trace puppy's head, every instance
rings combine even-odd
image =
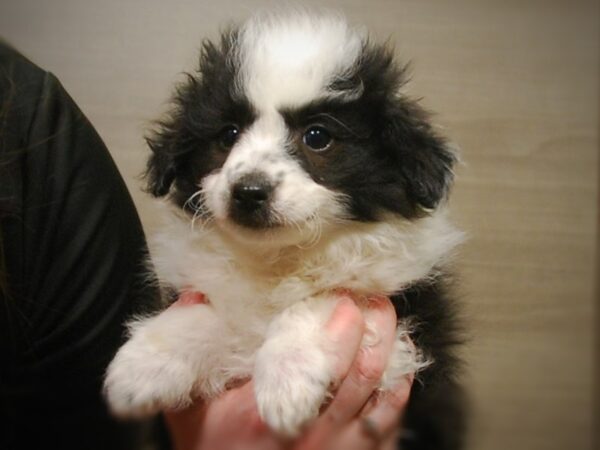
[[[269,241],[284,244],[301,244],[340,222],[349,220],[376,221],[385,213],[395,213],[409,220],[416,220],[437,206],[445,197],[451,183],[454,158],[443,139],[433,131],[426,114],[417,104],[399,92],[406,78],[404,68],[395,64],[391,49],[370,43],[364,34],[351,28],[339,17],[297,13],[283,16],[257,16],[239,28],[225,32],[218,44],[204,42],[198,71],[177,89],[173,110],[148,141],[153,153],[148,163],[147,176],[149,192],[158,197],[168,195],[192,216],[210,222],[245,242]]]

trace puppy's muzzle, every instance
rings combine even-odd
[[[270,207],[272,196],[274,191],[274,187],[265,174],[258,172],[254,172],[242,176],[234,183],[231,189],[230,210],[230,215],[231,219],[241,225],[252,228],[262,228],[272,226],[272,221]]]

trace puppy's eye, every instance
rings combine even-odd
[[[221,130],[219,137],[219,142],[222,147],[228,149],[232,147],[238,139],[240,134],[240,130],[234,125],[229,125]]]
[[[303,140],[304,144],[310,148],[315,151],[324,151],[330,146],[332,142],[332,138],[330,134],[324,127],[315,125],[308,128],[303,136]]]

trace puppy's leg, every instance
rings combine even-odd
[[[170,308],[155,316],[137,321],[131,324],[131,337],[120,349],[108,367],[104,387],[105,395],[111,409],[115,414],[125,416],[141,416],[155,413],[162,409],[182,407],[191,402],[193,392],[202,376],[206,376],[204,367],[211,359],[211,348],[215,347],[215,330],[219,328],[219,321],[209,305],[194,305],[192,306]]]
[[[270,326],[264,343],[257,353],[254,374],[255,391],[259,412],[264,421],[275,431],[285,436],[295,436],[304,424],[317,416],[320,408],[326,397],[333,375],[331,363],[332,357],[328,354],[323,327],[336,302],[330,298],[320,297],[307,299],[290,307],[274,320]]]

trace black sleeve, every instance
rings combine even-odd
[[[0,448],[135,449],[140,438],[137,425],[122,425],[109,417],[101,395],[102,375],[124,336],[124,322],[133,314],[152,307],[158,297],[145,268],[146,246],[141,225],[129,194],[105,146],[91,125],[54,76],[38,68],[12,50],[0,45],[0,257],[4,258],[0,270],[0,433]]]

